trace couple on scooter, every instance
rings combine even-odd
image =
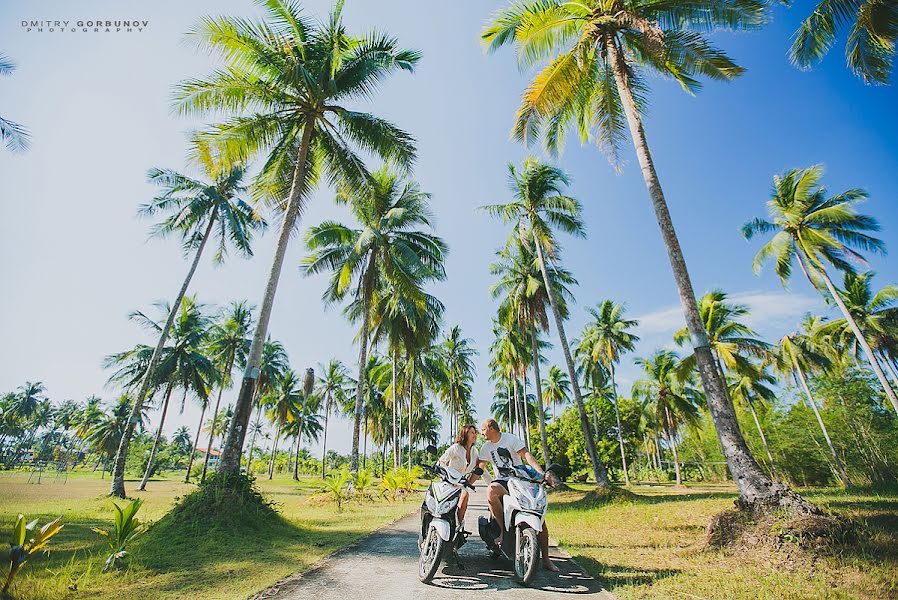
[[[454,442],[439,459],[439,463],[461,472],[468,472],[475,466],[484,467],[488,463],[492,465],[493,479],[487,490],[487,498],[490,512],[498,525],[500,534],[496,545],[501,545],[503,533],[503,504],[502,497],[508,494],[508,480],[500,475],[499,467],[512,467],[526,463],[539,474],[545,474],[546,480],[552,486],[555,482],[553,472],[545,472],[520,438],[508,432],[502,432],[497,421],[493,417],[483,421],[480,427],[480,431],[485,440],[479,451],[474,446],[477,440],[477,431],[473,425],[466,425],[461,428]],[[547,529],[545,525],[540,532],[538,538],[541,549],[542,563],[545,569],[556,572],[560,569],[549,559]],[[463,489],[459,504],[459,519],[463,519],[468,503],[468,491]],[[507,450],[511,458],[506,460],[498,451],[499,447]],[[469,481],[473,484],[477,480],[478,476],[472,474]]]

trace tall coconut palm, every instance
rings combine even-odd
[[[348,205],[360,227],[354,228],[330,221],[311,228],[305,239],[311,253],[304,261],[305,273],[310,274],[331,271],[331,281],[324,295],[325,304],[342,301],[349,292],[361,298],[361,328],[359,336],[359,378],[356,389],[356,412],[354,416],[352,450],[350,467],[353,472],[358,469],[358,451],[360,434],[364,368],[367,358],[372,300],[375,290],[388,280],[399,294],[421,299],[421,283],[428,280],[441,280],[445,278],[443,263],[447,248],[442,239],[425,231],[431,227],[433,217],[429,207],[429,195],[421,191],[416,182],[403,180],[385,167],[371,175],[370,185],[360,189],[345,184],[338,190],[337,201]]]
[[[342,17],[343,0],[339,0],[327,20],[319,24],[304,16],[299,4],[290,0],[257,0],[266,17],[261,20],[237,18],[205,18],[190,34],[199,47],[213,51],[223,58],[226,65],[203,80],[184,80],[175,91],[175,106],[181,114],[198,116],[220,111],[232,116],[199,134],[217,142],[228,154],[244,162],[257,155],[266,157],[257,180],[258,198],[267,201],[282,213],[280,230],[241,387],[219,467],[220,472],[237,473],[246,432],[276,290],[288,244],[303,207],[323,174],[333,181],[346,181],[356,188],[366,186],[367,172],[356,148],[407,169],[416,157],[411,137],[391,123],[355,108],[361,100],[368,100],[385,76],[400,69],[412,71],[420,56],[416,51],[399,49],[397,40],[378,31],[358,37],[347,34]]]
[[[278,380],[289,367],[289,360],[283,345],[278,341],[269,340],[264,345],[259,375],[256,381],[256,387],[253,400],[257,412],[254,426],[252,428],[252,436],[247,461],[248,469],[252,462],[252,458],[256,437],[263,430],[260,421],[264,403],[262,399],[267,393],[273,383]]]
[[[518,379],[524,370],[521,365],[526,365],[527,358],[530,354],[529,338],[512,323],[502,319],[493,319],[493,341],[490,347],[490,357],[491,378],[498,391],[505,387],[507,392],[505,396],[509,404],[509,430],[515,432],[516,428],[520,433],[523,416],[518,413],[518,400],[520,388]]]
[[[296,439],[295,452],[292,477],[294,481],[299,479],[299,460],[300,448],[303,438],[314,442],[318,442],[322,429],[320,412],[322,401],[321,397],[313,393],[315,378],[313,369],[307,369],[305,378],[303,382],[303,394],[300,402],[293,407],[292,418],[288,420],[285,426],[285,434]]]
[[[267,414],[269,419],[275,427],[275,433],[268,473],[268,480],[273,479],[275,461],[277,454],[280,437],[284,426],[295,418],[301,411],[301,407],[304,401],[300,377],[291,369],[287,369],[272,383],[267,394],[261,400],[267,408]]]
[[[28,130],[23,126],[17,123],[4,118],[0,116],[0,141],[4,142],[8,150],[15,152],[23,151],[27,150],[30,144]],[[11,75],[14,71],[16,67],[12,60],[5,55],[0,54],[0,75]]]
[[[221,315],[219,321],[213,324],[208,333],[207,350],[220,373],[220,381],[215,405],[212,416],[212,422],[217,423],[221,398],[223,390],[232,386],[232,376],[234,366],[244,366],[249,349],[250,341],[247,336],[252,325],[252,310],[245,301],[232,303],[225,313]],[[201,481],[205,480],[214,437],[222,431],[210,428],[201,477]],[[188,468],[187,478],[191,470]]]
[[[675,470],[676,484],[681,486],[682,478],[677,447],[678,430],[683,422],[695,422],[699,416],[698,405],[701,394],[690,382],[691,373],[685,372],[679,364],[680,360],[676,353],[666,350],[660,350],[648,358],[636,358],[635,364],[643,369],[643,377],[633,383],[632,394],[634,399],[651,403],[673,453]]]
[[[775,348],[774,365],[779,372],[792,377],[805,393],[807,402],[813,411],[833,459],[834,470],[842,485],[847,487],[852,484],[842,461],[834,446],[807,381],[806,373],[817,372],[828,369],[831,363],[823,348],[816,344],[813,337],[803,333],[793,332],[782,337]]]
[[[473,340],[469,338],[464,338],[460,327],[456,324],[448,332],[440,345],[440,349],[447,384],[442,393],[444,407],[450,418],[450,435],[454,435],[461,425],[461,418],[468,405],[471,389],[475,376],[475,368],[473,358],[480,353],[473,347]]]
[[[193,253],[192,262],[170,309],[164,324],[158,328],[158,339],[148,362],[143,379],[134,394],[135,405],[132,410],[135,415],[139,413],[153,385],[154,372],[158,367],[167,340],[207,244],[212,241],[216,248],[213,258],[214,265],[221,265],[228,254],[229,246],[245,257],[252,257],[251,245],[254,232],[264,229],[266,223],[242,198],[246,191],[244,182],[245,170],[240,163],[226,163],[201,140],[194,143],[194,155],[205,179],[192,178],[173,170],[153,168],[148,173],[149,182],[162,188],[161,194],[140,208],[140,215],[151,217],[161,214],[166,216],[152,228],[152,235],[158,237],[179,236],[185,256]],[[133,428],[129,426],[122,437],[113,468],[110,495],[125,498],[124,467]]]
[[[138,489],[144,491],[153,468],[167,413],[169,399],[173,389],[183,390],[180,412],[183,413],[186,400],[189,394],[193,394],[200,402],[203,409],[197,430],[197,442],[202,424],[202,417],[208,402],[208,396],[211,385],[217,380],[218,374],[212,362],[203,351],[210,321],[203,310],[204,306],[197,303],[192,297],[184,297],[171,330],[172,345],[160,352],[161,359],[158,371],[160,375],[166,374],[166,390],[159,424],[144,475]],[[135,311],[130,317],[161,335],[162,326],[139,311]],[[164,314],[171,314],[172,310],[163,304],[160,308]],[[144,379],[150,378],[149,371],[144,375]]]
[[[91,428],[85,439],[90,446],[103,460],[105,470],[107,462],[113,458],[120,444],[120,439],[127,427],[131,412],[133,400],[129,395],[123,394],[114,402],[108,411],[104,412]],[[146,407],[140,414],[136,427],[136,431],[143,431],[145,424],[148,420]]]
[[[564,371],[556,365],[551,365],[546,378],[542,381],[543,397],[543,402],[547,405],[551,404],[553,413],[553,421],[556,417],[556,407],[559,405],[564,406],[570,399],[570,380]]]
[[[881,359],[895,384],[898,385],[898,374],[895,370],[894,360],[898,352],[898,296],[898,286],[888,285],[875,293],[871,290],[872,270],[861,274],[845,272],[843,288],[839,293],[848,310],[871,345],[877,358]],[[827,323],[821,327],[821,333],[830,337],[840,345],[848,350],[857,360],[862,352],[861,348],[850,327],[845,319],[837,319]]]
[[[325,366],[319,365],[322,373],[319,379],[316,391],[317,396],[323,400],[324,415],[321,476],[323,480],[326,472],[327,439],[329,416],[345,404],[345,395],[351,392],[348,388],[351,379],[345,366],[338,359],[331,359]]]
[[[532,245],[541,272],[547,298],[552,311],[558,336],[571,382],[574,401],[579,413],[587,450],[592,466],[597,485],[603,487],[609,485],[606,469],[599,459],[589,426],[570,348],[566,336],[560,307],[548,273],[549,261],[554,265],[559,259],[560,251],[555,236],[555,229],[580,237],[585,235],[579,202],[563,194],[564,187],[570,185],[567,175],[560,169],[540,162],[532,157],[526,159],[521,169],[509,164],[509,188],[514,198],[513,202],[483,207],[491,214],[502,217],[505,222],[514,224],[522,244]]]
[[[704,33],[717,29],[752,29],[764,24],[764,4],[756,0],[700,0],[694,3],[660,3],[649,0],[587,0],[575,3],[557,0],[515,4],[499,12],[481,37],[491,51],[507,44],[515,44],[524,67],[552,59],[527,88],[518,112],[514,135],[527,143],[541,135],[552,152],[563,146],[567,129],[576,127],[583,143],[594,137],[617,166],[620,150],[629,132],[667,252],[695,352],[706,398],[727,463],[737,482],[742,500],[748,505],[783,505],[799,512],[817,512],[816,508],[771,480],[756,463],[742,437],[725,383],[716,369],[702,325],[692,284],[646,137],[642,119],[648,89],[643,74],[650,71],[675,80],[690,94],[701,88],[700,77],[730,81],[744,72],[724,52],[710,44]]]
[[[804,169],[792,169],[781,177],[775,176],[771,199],[767,203],[770,220],[756,218],[743,225],[742,232],[747,240],[759,234],[774,233],[773,237],[758,252],[754,259],[753,268],[757,274],[765,262],[771,259],[775,261],[775,270],[784,286],[790,280],[793,265],[797,262],[804,275],[825,299],[835,301],[896,412],[898,412],[898,397],[886,377],[868,341],[829,276],[826,263],[843,272],[854,272],[851,261],[865,263],[864,258],[858,250],[884,254],[885,248],[884,242],[866,233],[880,230],[876,219],[857,212],[857,204],[868,196],[864,190],[855,188],[828,198],[826,188],[820,184],[824,171],[820,165]]]
[[[833,46],[841,32],[847,30],[845,55],[847,64],[851,71],[868,84],[887,84],[892,71],[895,54],[895,44],[898,37],[898,5],[889,0],[823,0],[816,5],[813,11],[800,25],[793,36],[794,40],[789,52],[790,61],[801,69],[808,69],[821,60]]]
[[[606,299],[595,308],[590,307],[586,310],[593,319],[585,325],[578,347],[587,348],[590,358],[594,361],[599,361],[608,369],[615,412],[617,431],[624,477],[626,486],[630,484],[623,439],[616,383],[615,366],[619,361],[622,353],[633,351],[640,338],[630,331],[638,325],[638,321],[625,318],[625,306]]]
[[[549,301],[539,262],[531,244],[522,242],[519,236],[513,236],[498,254],[499,260],[490,266],[491,273],[501,278],[491,289],[493,297],[503,297],[499,310],[501,318],[510,319],[529,333],[531,355],[530,360],[534,370],[534,381],[536,389],[536,397],[541,404],[543,396],[539,365],[541,359],[539,349],[540,342],[538,332],[548,333],[549,319],[547,309]],[[576,281],[568,271],[557,265],[552,270],[547,272],[562,319],[568,318],[568,301],[573,299],[569,286],[575,285]],[[540,435],[542,455],[546,465],[550,462],[543,410],[538,410],[537,415]]]

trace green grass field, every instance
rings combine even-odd
[[[898,490],[881,491],[859,490],[804,490],[804,494],[815,503],[858,520],[862,525],[858,541],[838,554],[815,557],[787,548],[777,553],[761,548],[746,551],[706,550],[704,544],[705,528],[714,514],[733,507],[734,487],[701,485],[679,490],[665,486],[634,486],[630,489],[641,497],[632,501],[620,500],[599,506],[590,503],[585,487],[552,495],[549,519],[553,534],[591,574],[602,579],[608,589],[622,600],[642,598],[701,600],[706,599],[846,599],[850,598],[875,599],[898,598]]]
[[[306,569],[327,555],[379,527],[417,508],[416,502],[348,502],[339,514],[333,505],[310,498],[320,487],[320,479],[308,477],[298,483],[286,476],[270,481],[261,478],[257,483],[267,499],[278,503],[282,519],[261,530],[242,531],[240,536],[233,536],[233,529],[171,532],[170,543],[152,546],[136,541],[129,565],[118,572],[101,573],[107,553],[102,538],[90,528],[112,526],[111,500],[106,497],[108,482],[91,473],[71,475],[65,484],[45,477],[40,485],[27,482],[27,473],[0,473],[0,526],[4,542],[18,513],[24,513],[28,519],[39,518],[41,524],[61,514],[66,525],[51,543],[49,556],[39,556],[24,566],[11,590],[16,598],[26,600],[73,598],[196,598],[221,599],[244,598],[271,585],[287,575]],[[127,482],[129,495],[145,499],[139,515],[142,519],[157,521],[171,508],[176,498],[197,488],[180,482],[181,474],[172,480],[152,480],[146,492],[135,492],[137,482]],[[8,547],[5,543],[0,552],[5,577]]]

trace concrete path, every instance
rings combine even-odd
[[[482,596],[488,598],[560,598],[566,595],[577,595],[596,600],[614,600],[614,596],[604,590],[598,581],[588,576],[558,547],[550,547],[550,553],[561,573],[553,573],[540,569],[530,588],[523,588],[515,582],[511,565],[505,561],[488,559],[485,545],[476,533],[477,517],[487,513],[484,487],[480,487],[472,495],[466,519],[467,529],[476,531],[460,551],[465,570],[445,563],[430,585],[422,584],[417,577],[418,548],[417,543],[418,511],[338,552],[309,572],[289,578],[258,595],[256,599],[299,600],[348,600],[475,599]]]

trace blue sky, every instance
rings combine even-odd
[[[1,309],[4,351],[0,367],[0,391],[12,390],[26,380],[43,380],[53,400],[98,394],[113,399],[100,364],[103,356],[148,339],[125,315],[175,294],[187,266],[175,241],[147,240],[149,222],[135,218],[136,207],[153,196],[144,174],[150,166],[184,169],[185,131],[202,123],[173,116],[168,109],[171,86],[183,78],[204,75],[216,62],[184,43],[184,33],[204,14],[254,15],[257,11],[249,0],[130,4],[93,1],[32,3],[16,0],[0,5],[0,51],[16,60],[18,71],[0,81],[0,114],[32,129],[32,150],[18,156],[0,150],[0,247]],[[796,280],[787,292],[770,271],[756,278],[749,268],[758,244],[743,241],[738,226],[763,213],[773,175],[789,168],[825,164],[827,186],[834,191],[863,186],[872,198],[863,209],[881,220],[883,238],[891,248],[898,242],[898,150],[898,93],[891,87],[865,87],[846,70],[841,45],[818,68],[806,73],[792,68],[785,57],[792,30],[811,4],[802,0],[789,9],[777,8],[772,22],[760,32],[715,35],[715,40],[749,71],[732,84],[709,83],[697,97],[688,96],[674,83],[654,77],[646,132],[698,294],[719,286],[754,310],[750,323],[770,340],[792,329],[805,311],[823,311],[823,302],[805,282]],[[424,54],[417,73],[389,79],[368,109],[393,121],[417,137],[419,154],[415,177],[433,196],[438,231],[449,242],[448,280],[433,289],[447,306],[446,324],[459,324],[481,351],[475,394],[479,417],[486,416],[491,397],[486,368],[492,314],[488,265],[508,232],[475,208],[507,198],[505,165],[540,150],[520,148],[509,136],[517,103],[531,73],[519,73],[511,49],[487,57],[477,37],[489,15],[505,2],[348,1],[344,14],[351,30],[385,29]],[[574,338],[585,320],[584,307],[609,297],[627,303],[630,315],[641,320],[639,355],[671,343],[670,333],[682,323],[673,280],[634,154],[627,147],[623,172],[618,176],[594,145],[580,146],[573,136],[558,161],[572,176],[571,194],[583,202],[588,233],[586,240],[564,240],[564,262],[579,281],[567,335]],[[297,238],[288,254],[269,331],[284,343],[296,370],[336,357],[351,364],[357,354],[351,343],[353,332],[335,307],[325,312],[320,302],[324,278],[301,278],[297,267],[304,252]],[[256,243],[254,260],[233,259],[221,269],[203,263],[192,286],[200,301],[216,305],[243,298],[258,304],[276,238],[271,232]],[[148,19],[147,30],[137,33],[27,32],[21,20]],[[332,191],[321,188],[303,217],[302,228],[329,218],[348,218],[332,201]],[[873,258],[877,286],[897,280],[892,260]],[[169,420],[166,433],[181,425],[196,426],[197,406]],[[345,421],[332,430],[335,449],[349,448],[349,429]],[[303,3],[310,15],[325,16],[330,3],[317,0]],[[637,374],[627,355],[620,372],[624,390]],[[549,352],[551,362],[560,363],[560,352]]]

